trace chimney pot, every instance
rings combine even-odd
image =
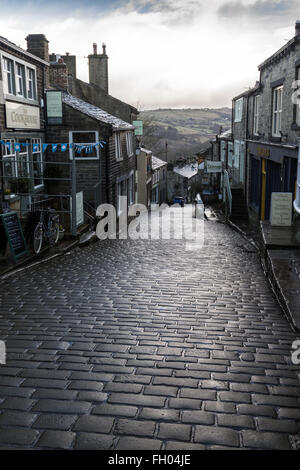
[[[93,54],[96,55],[97,55],[97,44],[95,43],[93,43]]]
[[[300,36],[300,20],[297,20],[295,26],[295,36]]]
[[[102,45],[103,54],[106,55],[106,45],[104,42]]]

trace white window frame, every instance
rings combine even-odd
[[[13,97],[18,101],[33,103],[37,104],[37,71],[36,66],[10,54],[0,50],[1,60],[1,65],[4,72],[4,93],[6,97],[11,99]],[[28,79],[28,69],[30,69],[34,75],[33,92],[33,98],[28,98],[28,94],[27,96],[29,86]],[[9,92],[8,83],[8,77],[7,73],[6,60],[12,62],[12,78],[11,76],[12,84],[12,93]],[[21,78],[22,88],[22,94],[18,93],[17,80]],[[18,65],[23,67],[24,72],[22,75],[18,74]]]
[[[259,121],[261,105],[261,95],[256,95],[254,99],[254,111],[253,130],[253,134],[257,136],[259,135]]]
[[[234,112],[235,117],[234,122],[240,122],[242,121],[243,113],[243,97],[236,100],[235,99]]]
[[[126,143],[127,153],[128,157],[130,157],[134,154],[133,149],[133,133],[132,131],[128,131],[127,133],[126,131]]]
[[[19,63],[20,62],[16,62],[15,65],[15,71],[16,91],[16,95],[20,97],[27,98],[26,87],[27,89],[26,82],[25,69],[24,65]]]
[[[87,156],[82,156],[73,149],[73,144],[82,145],[90,145],[93,143],[89,142],[82,142],[78,142],[74,143],[73,138],[73,134],[79,133],[82,134],[87,134],[94,133],[95,135],[95,143],[99,142],[99,132],[95,130],[78,130],[74,131],[69,131],[69,153],[70,159],[71,161],[75,157],[76,160],[99,160],[100,151],[99,150],[99,145],[96,146],[96,157],[89,156],[89,154],[84,154]]]
[[[115,132],[115,157],[117,161],[119,161],[123,160],[122,151],[121,132]]]
[[[4,180],[6,179],[13,178],[18,176],[17,171],[16,159],[15,144],[16,143],[15,139],[3,139],[4,142],[10,144],[10,153],[8,148],[6,145],[2,145],[2,150],[3,172]],[[5,171],[5,160],[10,160],[12,168],[12,175],[8,177]]]
[[[281,137],[281,133],[280,132],[282,129],[282,113],[283,91],[283,85],[282,85],[273,89],[272,98],[272,104],[273,102],[272,111],[272,136],[277,137]]]
[[[220,148],[220,160],[223,162],[225,162],[226,150],[226,142],[222,140],[221,139]]]
[[[236,169],[238,169],[240,164],[240,148],[241,142],[238,140],[234,140],[234,150],[233,163],[233,167]]]
[[[26,75],[27,73],[26,79],[27,99],[34,100],[36,100],[36,77],[35,72],[33,68],[27,67],[26,70]],[[32,96],[29,95],[31,94]]]
[[[14,68],[14,61],[12,60],[8,57],[3,57],[2,62],[3,77],[4,89],[4,93],[8,95],[14,95],[15,93],[15,89]],[[9,89],[10,87],[11,91]]]
[[[34,175],[34,163],[35,165],[34,157],[38,155],[40,155],[39,160],[37,160],[37,163],[40,168],[41,174],[41,183],[37,185],[34,184],[34,188],[36,189],[40,188],[44,186],[43,174],[44,164],[43,160],[42,143],[41,138],[33,138],[32,140],[31,138],[32,154],[32,164],[31,162],[32,169],[32,173],[33,183],[35,178]],[[34,150],[34,145],[39,145],[39,150],[35,151]]]

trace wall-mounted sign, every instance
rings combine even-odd
[[[39,107],[31,106],[26,105],[7,101],[5,105],[6,113],[6,127],[16,129],[40,129],[40,111]]]
[[[47,120],[48,124],[62,124],[62,93],[59,91],[47,91],[46,94],[46,102],[47,116]]]
[[[266,158],[270,157],[270,148],[264,147],[259,147],[258,145],[257,150],[257,154],[259,157]]]
[[[271,198],[271,210],[270,221],[271,225],[278,226],[292,226],[292,212],[293,194],[289,193],[273,192]]]
[[[134,132],[136,136],[142,136],[143,134],[143,121],[139,120],[136,120],[132,122],[132,124],[135,128],[135,130]]]
[[[207,173],[221,173],[222,171],[222,162],[218,161],[206,161],[207,167]]]

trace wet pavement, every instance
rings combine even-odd
[[[291,364],[291,345],[297,337],[277,304],[262,270],[258,253],[245,239],[225,225],[213,220],[206,220],[204,246],[196,250],[186,250],[184,240],[110,240],[75,249],[68,254],[15,274],[1,281],[0,339],[5,340],[7,348],[7,364],[0,366],[0,448],[5,449],[147,449],[151,450],[220,449],[289,449],[299,434],[300,414],[300,384],[297,373],[300,368]]]

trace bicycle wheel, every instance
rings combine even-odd
[[[38,223],[34,231],[33,244],[34,251],[37,255],[40,251],[42,246],[43,236],[43,228],[42,223]]]
[[[49,218],[48,228],[49,230],[49,238],[50,244],[54,245],[55,244],[58,242],[59,236],[59,218],[58,216],[54,216]]]

